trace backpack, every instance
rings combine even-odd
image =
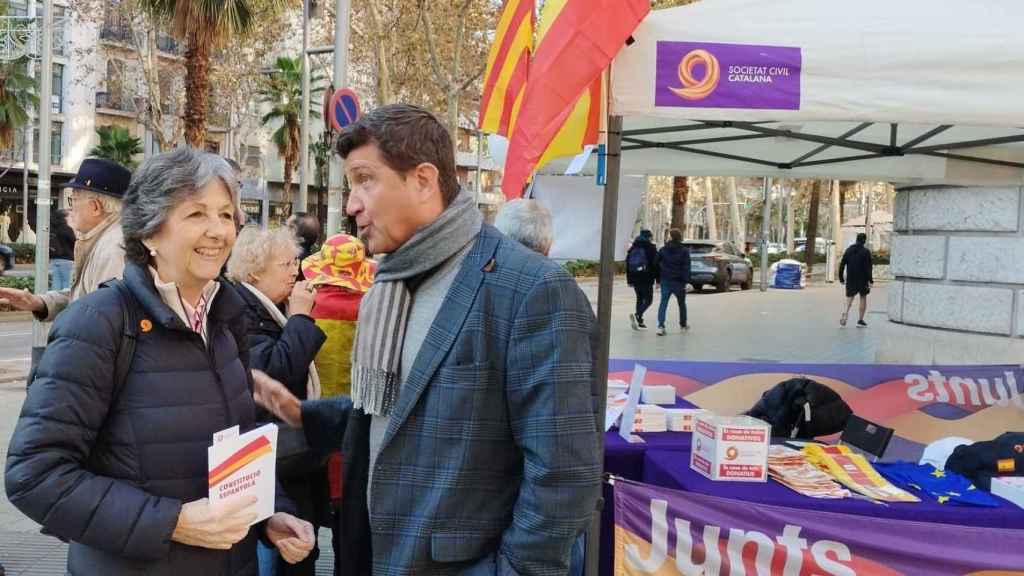
[[[772,426],[772,437],[809,439],[841,432],[852,414],[851,408],[837,393],[827,386],[810,379],[801,377],[783,381],[764,393],[759,401],[746,414],[765,421]]]
[[[646,251],[643,246],[633,246],[630,250],[627,256],[627,271],[633,274],[646,273],[649,265]]]

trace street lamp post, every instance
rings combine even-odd
[[[351,0],[336,0],[335,9],[335,30],[333,64],[333,81],[335,89],[345,87],[347,83],[347,71],[349,28],[351,8]],[[344,178],[343,173],[343,162],[332,146],[329,153],[328,204],[326,235],[330,236],[339,233],[341,229],[343,206],[342,190]]]
[[[51,198],[50,190],[51,180],[50,160],[51,142],[51,108],[53,55],[52,51],[53,29],[53,0],[44,0],[41,47],[39,116],[40,128],[36,214],[35,294],[40,294],[48,290],[49,226]],[[37,360],[46,344],[47,330],[39,320],[33,320],[33,361]]]

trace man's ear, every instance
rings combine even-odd
[[[417,199],[422,203],[428,202],[436,196],[440,196],[439,172],[436,166],[428,162],[424,162],[415,167],[412,171],[410,177],[414,179],[414,184],[416,189]]]

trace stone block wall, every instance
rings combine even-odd
[[[1020,338],[1024,337],[1024,187],[972,187],[926,186],[898,189],[896,195],[891,270],[897,281],[890,287],[888,307],[890,320],[909,325]]]

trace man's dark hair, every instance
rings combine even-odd
[[[683,238],[682,232],[678,229],[674,228],[669,231],[671,240],[675,242],[681,242]]]
[[[313,247],[319,240],[321,230],[319,221],[315,215],[309,213],[301,212],[295,214],[295,233],[302,242],[305,248]]]
[[[856,239],[856,243],[860,245],[862,245],[866,244],[867,237],[866,233],[858,233]]]
[[[373,109],[340,133],[336,149],[344,159],[353,151],[368,144],[374,144],[378,147],[385,162],[391,169],[404,175],[422,163],[430,163],[437,168],[443,202],[446,207],[455,199],[459,190],[456,174],[453,143],[448,131],[434,115],[423,109],[409,104],[392,104]]]
[[[653,233],[651,230],[647,229],[642,229],[640,232],[640,237],[649,240],[653,239]]]

